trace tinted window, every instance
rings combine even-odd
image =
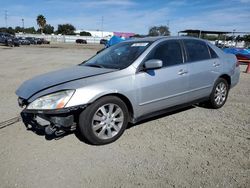
[[[198,61],[203,60],[210,59],[210,56],[207,45],[205,42],[197,40],[184,40],[185,47],[188,55],[188,61]]]
[[[210,52],[211,58],[218,58],[218,56],[212,48],[208,46]]]
[[[154,49],[150,55],[148,59],[159,59],[163,61],[163,67],[179,64],[183,63],[181,47],[179,42],[174,40],[170,41],[168,41],[161,44]]]

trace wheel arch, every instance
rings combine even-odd
[[[230,89],[231,83],[231,78],[228,74],[224,74],[222,75],[218,78],[222,78],[226,80],[229,86]]]
[[[95,101],[107,96],[113,96],[117,97],[123,101],[127,107],[128,109],[129,114],[129,118],[128,121],[131,122],[132,122],[134,114],[134,110],[131,102],[125,95],[118,93],[110,93],[103,95],[99,97],[92,102],[96,102]]]

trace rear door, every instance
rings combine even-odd
[[[159,59],[163,61],[163,67],[159,69],[153,70],[141,71],[135,75],[135,81],[137,89],[137,95],[139,103],[139,111],[141,115],[163,109],[180,104],[185,103],[187,100],[188,80],[187,75],[187,68],[183,58],[183,49],[181,48],[181,44],[179,40],[168,40],[159,44],[153,49],[144,62],[150,59]]]
[[[221,66],[220,62],[217,55],[216,54],[204,41],[192,39],[184,39],[183,41],[186,54],[187,67],[189,74],[188,88],[189,92],[189,97],[188,95],[189,101],[190,101],[198,99],[209,96],[213,87],[214,81],[219,77]]]

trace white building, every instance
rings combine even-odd
[[[113,36],[115,34],[113,32],[105,31],[96,30],[96,31],[91,30],[87,30],[79,29],[81,30],[76,30],[75,33],[77,34],[81,34],[79,33],[83,31],[91,33],[92,36],[95,37],[104,37],[104,38],[108,37],[109,38]]]

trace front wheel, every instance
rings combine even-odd
[[[215,109],[221,108],[225,103],[227,99],[229,90],[229,86],[227,81],[225,79],[221,78],[219,78],[215,83],[214,87],[210,96],[210,98],[208,102],[209,106]]]
[[[15,46],[14,45],[12,42],[7,40],[6,42],[6,46],[11,47]]]
[[[80,131],[82,135],[90,144],[99,145],[107,144],[113,142],[119,138],[123,133],[127,126],[128,122],[128,110],[125,103],[119,98],[114,96],[107,96],[100,99],[93,103],[89,106],[80,114],[79,121],[79,125]]]

